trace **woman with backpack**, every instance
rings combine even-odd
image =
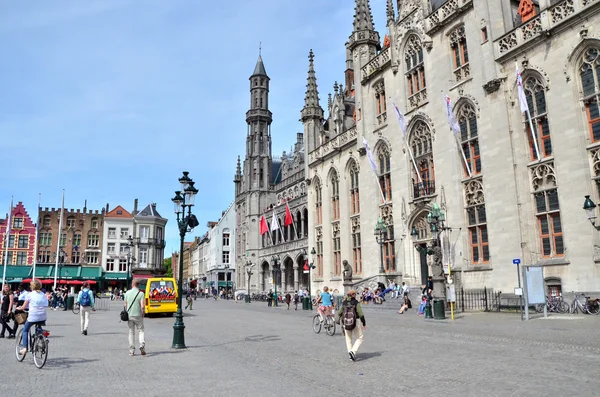
[[[356,298],[356,290],[350,290],[338,311],[338,323],[342,320],[342,326],[345,337],[348,352],[350,360],[356,361],[356,355],[363,341],[363,330],[366,330],[366,321],[360,304]],[[358,325],[359,318],[362,323],[362,327]]]

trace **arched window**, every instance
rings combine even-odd
[[[541,157],[544,158],[552,155],[552,147],[547,116],[547,111],[545,93],[545,88],[541,81],[535,76],[530,76],[525,79],[524,90],[530,113],[532,124],[535,131],[535,137]],[[532,160],[538,160],[528,121],[526,124],[527,136],[530,144],[531,156]]]
[[[384,256],[384,267],[386,272],[396,272],[395,251],[395,242],[394,231],[393,218],[389,217],[386,224],[387,233],[382,247]]]
[[[428,125],[422,121],[418,121],[415,126],[410,136],[410,145],[419,175],[417,175],[413,165],[413,174],[414,198],[417,198],[434,194],[435,192],[435,176],[434,163],[432,149],[432,136],[431,131]],[[421,181],[419,181],[419,176]]]
[[[584,102],[585,103],[590,135],[592,142],[600,141],[600,54],[600,49],[596,47],[591,47],[585,51],[580,62],[579,68]]]
[[[69,216],[66,221],[67,230],[68,229],[74,229],[75,227],[75,217],[73,216]]]
[[[478,139],[478,129],[475,108],[469,103],[461,107],[458,113],[458,120],[461,132],[460,138],[462,147],[464,153],[472,175],[477,175],[481,173],[482,169]],[[468,172],[466,166],[463,167],[465,176],[468,176]]]
[[[405,73],[407,81],[408,97],[411,106],[417,106],[426,97],[419,94],[425,90],[426,86],[423,58],[423,48],[419,37],[415,35],[411,35],[407,42],[404,53],[406,71]]]
[[[315,215],[315,224],[317,225],[321,225],[322,223],[322,189],[320,181],[317,179],[315,182],[315,199],[316,205],[315,203],[316,208]]]
[[[456,81],[460,81],[469,76],[470,76],[469,62],[465,30],[464,26],[460,26],[450,33],[449,37],[451,49],[453,57],[453,68]]]
[[[379,182],[386,201],[391,201],[392,197],[391,175],[391,171],[390,154],[388,148],[384,146],[379,151],[378,159],[379,161]]]
[[[303,212],[303,220],[302,218],[303,225],[302,229],[303,231],[304,237],[308,237],[308,209],[305,208]]]
[[[339,194],[339,179],[336,171],[332,171],[330,179],[331,183],[331,188],[332,216],[331,220],[334,221],[339,220],[340,215]]]
[[[362,259],[361,244],[361,240],[360,225],[358,224],[352,227],[352,240],[353,262],[353,269],[354,273],[358,274],[362,274]]]
[[[350,214],[355,215],[360,213],[360,208],[359,185],[359,173],[358,168],[354,160],[350,166],[350,170],[349,174],[350,178],[350,210],[351,208]]]

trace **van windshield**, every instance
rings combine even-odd
[[[165,302],[175,302],[175,289],[174,285],[173,280],[153,280],[150,282],[149,293],[150,302],[164,303]]]

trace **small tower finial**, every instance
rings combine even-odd
[[[262,44],[262,42],[259,42],[259,56],[261,56]]]

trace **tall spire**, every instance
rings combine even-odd
[[[317,85],[315,72],[314,67],[314,54],[311,49],[309,53],[309,66],[306,89],[305,101],[305,105],[302,111],[302,119],[313,118],[313,117],[322,118],[323,116],[323,110],[320,106],[319,101],[318,89]]]
[[[236,175],[236,179],[241,179],[241,166],[240,157],[239,154],[237,160]]]
[[[369,0],[356,0],[355,12],[354,19],[354,30],[355,32],[367,30],[373,31],[375,30]]]

